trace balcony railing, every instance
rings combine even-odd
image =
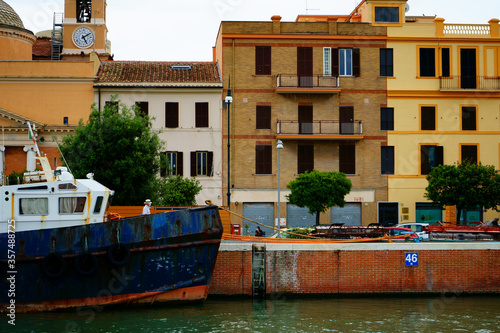
[[[277,79],[277,89],[284,88],[292,88],[301,89],[305,88],[320,89],[339,89],[339,81],[338,77],[332,76],[317,75],[307,76],[303,76],[283,74],[278,74]]]
[[[488,90],[500,90],[500,77],[471,76],[453,76],[451,77],[440,77],[440,89],[444,90],[451,89],[449,90],[465,89]]]
[[[445,35],[454,35],[469,36],[467,37],[474,36],[490,36],[490,25],[470,24],[444,24],[443,31]]]
[[[277,120],[277,135],[334,135],[357,136],[362,135],[362,122],[358,121],[343,123],[337,120],[321,120],[310,122],[300,122],[296,120]]]

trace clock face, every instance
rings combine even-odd
[[[73,41],[75,45],[81,48],[86,48],[90,46],[94,43],[94,35],[91,29],[90,29],[86,27],[79,27],[74,31],[73,36]]]

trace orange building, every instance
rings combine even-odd
[[[25,29],[22,20],[12,7],[4,1],[0,0],[0,124],[2,128],[2,141],[0,146],[3,156],[0,160],[0,174],[7,175],[14,171],[32,170],[36,168],[34,146],[28,135],[27,120],[33,124],[40,149],[54,165],[60,164],[56,141],[73,130],[80,120],[88,118],[94,98],[93,85],[101,59],[110,59],[105,12],[106,0],[91,0],[85,1],[65,0],[65,14],[54,13],[54,25],[50,38],[38,38],[30,31]]]

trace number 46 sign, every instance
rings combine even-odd
[[[418,266],[419,262],[418,253],[406,252],[405,255],[405,266]]]

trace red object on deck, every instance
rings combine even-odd
[[[231,227],[231,234],[237,235],[241,235],[241,229],[239,224],[232,224]]]

